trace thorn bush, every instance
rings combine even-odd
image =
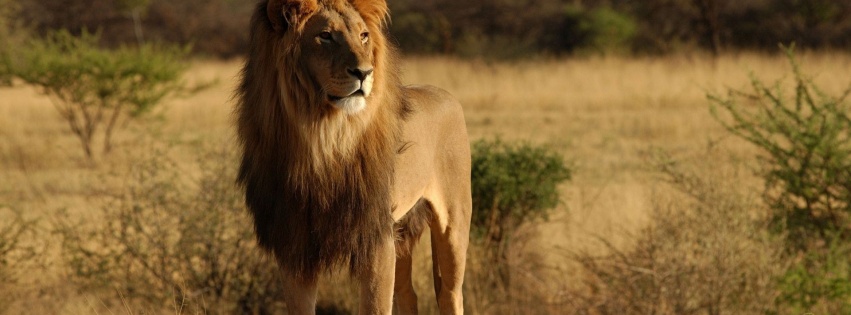
[[[709,95],[714,116],[731,133],[755,145],[760,151],[761,175],[765,182],[764,199],[770,211],[771,230],[785,238],[786,256],[793,264],[780,279],[778,303],[792,307],[797,312],[849,313],[851,308],[851,260],[848,255],[851,251],[848,242],[851,238],[851,117],[847,101],[851,91],[851,86],[835,96],[824,92],[802,71],[792,47],[784,49],[792,69],[791,88],[782,81],[767,85],[752,75],[750,91],[729,90],[726,96]]]

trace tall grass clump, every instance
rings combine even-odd
[[[6,205],[0,204],[0,313],[4,312],[10,303],[14,301],[16,291],[15,287],[18,283],[20,277],[27,270],[33,270],[36,262],[42,256],[42,248],[36,243],[37,236],[36,221],[24,218],[22,212]]]
[[[848,105],[849,88],[836,95],[831,95],[822,90],[803,72],[794,55],[793,48],[785,50],[792,69],[790,85],[782,80],[768,85],[752,76],[750,91],[730,90],[726,96],[710,95],[714,116],[733,134],[760,148],[761,175],[765,182],[764,199],[769,208],[773,231],[785,236],[787,256],[795,262],[781,281],[782,296],[779,301],[799,311],[822,311],[830,313],[851,313],[851,246],[848,242],[851,238],[851,118]]]
[[[508,143],[497,139],[492,141],[482,140],[474,143],[472,147],[472,167],[471,178],[473,201],[472,234],[474,243],[484,254],[482,263],[489,267],[480,269],[480,277],[476,283],[488,289],[495,301],[507,302],[510,298],[510,294],[507,290],[512,287],[511,275],[512,271],[508,255],[514,234],[519,226],[548,218],[549,213],[560,204],[558,185],[571,178],[572,170],[564,161],[563,157],[552,149],[545,146],[535,146],[528,143]]]
[[[105,300],[106,307],[115,307],[119,300],[133,308],[163,307],[167,310],[189,311],[187,313],[224,314],[234,313],[261,314],[280,312],[284,309],[275,265],[257,249],[251,223],[245,212],[242,197],[234,186],[233,161],[224,152],[211,152],[202,156],[196,165],[180,166],[166,157],[166,153],[155,151],[135,164],[126,178],[126,187],[100,209],[93,209],[95,218],[86,221],[66,215],[57,224],[57,232],[62,238],[63,259],[68,263],[71,280],[84,290],[100,296],[115,296]],[[195,168],[201,171],[196,177],[188,174]]]
[[[660,155],[655,167],[674,192],[667,194],[658,193],[654,196],[648,226],[627,235],[632,244],[621,248],[603,236],[599,236],[604,252],[572,251],[566,253],[567,257],[578,265],[583,274],[581,285],[566,291],[561,302],[580,314],[761,314],[774,311],[775,279],[782,271],[779,258],[783,247],[767,232],[765,220],[758,215],[762,210],[757,198],[748,194],[737,171],[723,168],[719,162],[675,160],[665,155]],[[720,161],[725,159],[715,152],[710,160]]]
[[[108,154],[112,147],[112,136],[115,130],[126,121],[149,112],[167,96],[182,90],[184,86],[180,78],[188,66],[183,60],[188,50],[181,48],[146,44],[139,47],[110,50],[98,47],[98,36],[84,32],[79,38],[66,31],[57,31],[42,39],[33,39],[1,55],[3,72],[38,88],[41,93],[49,97],[62,118],[66,121],[73,135],[79,139],[87,158],[92,159],[95,154],[94,147],[95,137],[102,135],[103,152]]]

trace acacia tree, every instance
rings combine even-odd
[[[98,36],[84,32],[79,38],[66,31],[59,31],[43,39],[31,41],[5,61],[11,75],[37,87],[41,93],[48,96],[73,133],[81,142],[84,152],[90,160],[94,158],[93,142],[96,135],[103,133],[103,153],[109,153],[112,147],[112,135],[121,120],[134,118],[149,111],[165,97],[185,88],[180,78],[187,65],[180,60],[186,55],[186,49],[148,45],[142,45],[137,48],[122,48],[115,50],[107,50],[97,47]]]

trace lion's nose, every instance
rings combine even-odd
[[[348,73],[362,81],[373,72],[373,68],[371,67],[369,68],[361,68],[347,69]]]

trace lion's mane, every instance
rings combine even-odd
[[[400,147],[400,124],[409,109],[403,99],[393,47],[387,43],[383,22],[388,11],[382,1],[355,0],[353,4],[363,17],[373,35],[374,87],[366,109],[357,115],[347,115],[322,104],[319,82],[313,82],[306,65],[298,63],[301,50],[297,43],[301,25],[297,24],[285,32],[276,32],[266,13],[266,0],[259,5],[251,21],[249,54],[241,74],[241,82],[236,94],[238,101],[236,109],[238,135],[243,153],[237,181],[245,188],[247,206],[254,220],[257,239],[261,246],[272,253],[282,268],[303,279],[315,279],[319,272],[347,264],[352,272],[359,273],[369,267],[370,259],[376,245],[392,236],[393,228],[391,191],[394,175],[394,156]]]

